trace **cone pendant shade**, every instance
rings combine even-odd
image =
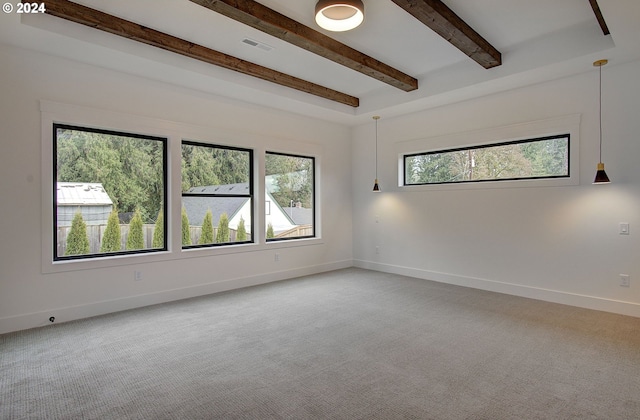
[[[603,184],[610,183],[610,181],[604,169],[604,163],[600,162],[597,166],[597,171],[593,184]]]

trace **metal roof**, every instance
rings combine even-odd
[[[86,183],[64,182],[58,182],[56,195],[58,205],[69,205],[98,206],[111,205],[114,204],[101,183]]]

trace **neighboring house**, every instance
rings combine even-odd
[[[193,187],[187,191],[190,193],[219,194],[223,196],[215,197],[183,196],[182,202],[187,212],[190,224],[198,226],[202,224],[207,211],[211,210],[213,218],[212,220],[214,227],[217,226],[220,217],[223,213],[227,213],[230,229],[236,230],[241,217],[245,220],[245,227],[248,233],[251,233],[251,211],[249,197],[232,197],[223,195],[238,194],[249,194],[248,183],[235,184]],[[266,199],[265,205],[266,223],[272,225],[276,235],[281,232],[287,231],[301,224],[311,223],[312,215],[312,210],[298,207],[284,209],[276,202],[271,194],[267,191],[265,195]]]
[[[251,217],[251,211],[248,197],[220,196],[216,197],[182,196],[182,202],[183,206],[186,210],[190,225],[195,226],[201,226],[208,209],[212,211],[212,225],[216,227],[222,214],[226,213],[229,220],[229,229],[236,230],[242,216],[244,220],[247,233],[251,233],[250,225]],[[248,183],[238,183],[240,184],[217,185],[192,187],[187,193],[216,194],[226,195],[233,194],[249,194],[249,187]]]
[[[266,191],[265,196],[265,222],[267,226],[271,223],[275,236],[277,236],[282,232],[288,231],[296,226],[295,222],[283,208],[279,205],[270,192]]]
[[[313,224],[313,210],[309,208],[302,207],[301,202],[291,203],[290,206],[284,207],[282,209],[289,217],[293,222],[296,226],[305,225],[309,225]]]
[[[57,198],[57,224],[59,227],[66,226],[71,226],[74,215],[80,210],[86,225],[106,225],[109,215],[113,208],[113,202],[105,190],[101,183],[58,182],[56,194]]]
[[[288,206],[280,208],[286,214],[287,218],[293,225],[293,227],[300,226],[312,226],[314,221],[313,209],[302,207],[301,203],[291,200]],[[290,182],[291,190],[296,192],[304,188],[304,185],[309,182],[309,177],[306,171],[298,171],[284,174]],[[272,193],[278,193],[279,189],[277,180],[279,175],[267,175],[265,178],[265,184],[267,200],[273,200]],[[291,227],[287,228],[284,224],[278,225],[275,219],[272,223],[276,236],[281,233],[290,230]],[[267,212],[268,215],[268,207]]]

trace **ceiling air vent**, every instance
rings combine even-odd
[[[266,44],[253,40],[249,38],[246,38],[242,40],[242,42],[253,47],[255,47],[268,52],[269,51],[273,50],[273,47],[270,46]]]

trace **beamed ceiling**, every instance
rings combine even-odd
[[[1,15],[0,41],[213,94],[348,124],[360,124],[375,114],[397,115],[592,70],[592,61],[607,57],[612,64],[638,59],[640,55],[640,0],[365,0],[365,21],[360,27],[348,32],[334,33],[320,29],[313,21],[315,0],[82,0],[45,0],[47,13],[27,15],[7,14]]]

